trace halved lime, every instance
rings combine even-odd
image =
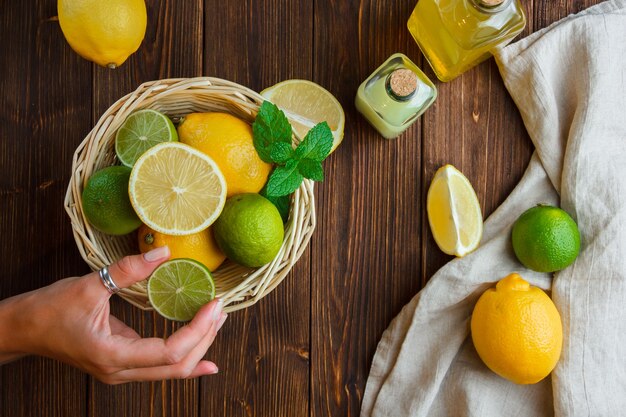
[[[171,320],[182,321],[188,321],[192,319],[200,308],[211,301],[215,296],[215,286],[210,271],[201,263],[191,259],[183,258],[168,261],[160,265],[152,274],[148,281],[147,290],[150,303],[159,314]]]
[[[163,114],[157,111],[149,109],[144,109],[133,113],[128,117],[116,133],[115,150],[118,158],[122,164],[132,168],[139,157],[146,151],[157,144],[164,142],[178,141],[178,137],[177,132],[171,120]]]

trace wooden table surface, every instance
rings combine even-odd
[[[62,277],[86,274],[89,270],[76,249],[63,201],[70,175],[73,152],[107,107],[145,81],[173,77],[214,76],[234,81],[259,91],[282,80],[298,78],[313,80],[334,93],[346,111],[345,138],[341,147],[325,162],[326,180],[315,188],[318,225],[308,249],[282,284],[255,306],[232,314],[206,356],[220,365],[220,375],[200,379],[107,386],[66,365],[45,358],[31,357],[0,367],[0,416],[299,416],[357,416],[376,344],[391,320],[449,258],[438,250],[430,233],[424,208],[425,194],[434,170],[448,162],[461,169],[473,184],[486,217],[506,198],[523,174],[533,149],[518,112],[505,89],[493,59],[447,84],[436,82],[440,94],[434,106],[398,140],[383,140],[354,109],[354,97],[359,83],[393,52],[404,52],[435,79],[405,26],[415,0],[316,0],[311,2],[283,0],[208,0],[148,1],[148,29],[141,49],[117,70],[102,69],[80,58],[65,42],[56,19],[56,1],[0,1],[0,203],[0,299],[45,286]],[[597,1],[591,0],[523,0],[529,21],[522,37]],[[113,298],[112,311],[145,336],[170,334],[178,326]]]

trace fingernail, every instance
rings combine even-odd
[[[225,322],[228,316],[228,314],[226,313],[222,313],[221,317],[217,325],[217,330],[220,330]]]
[[[212,315],[212,320],[217,322],[220,318],[222,312],[223,302],[221,299],[218,299],[217,302],[213,308]]]
[[[167,246],[162,246],[145,253],[143,256],[145,261],[150,262],[154,262],[156,261],[165,259],[169,257],[170,253],[169,247]]]

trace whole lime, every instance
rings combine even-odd
[[[111,166],[96,172],[90,177],[82,193],[82,199],[83,211],[89,223],[102,232],[113,235],[123,235],[132,232],[142,224],[135,212],[130,202],[128,191],[129,178],[131,173],[131,168],[120,166]]]
[[[577,225],[567,212],[557,207],[544,205],[539,205],[529,209],[520,216],[513,225],[512,234],[512,246],[517,257],[522,264],[533,270],[541,272],[553,272],[563,269],[573,263],[580,250],[580,235]]]
[[[236,195],[228,199],[220,216],[213,226],[214,235],[219,246],[228,258],[242,265],[250,267],[259,267],[272,261],[279,251],[283,243],[284,231],[282,219],[277,209],[270,201],[258,194],[248,193]]]

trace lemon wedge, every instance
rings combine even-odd
[[[477,248],[481,240],[483,229],[483,222],[481,210],[476,194],[470,182],[461,172],[451,165],[445,165],[436,172],[430,185],[427,196],[427,213],[431,230],[436,243],[444,253],[461,257],[471,252]]]
[[[170,235],[187,235],[197,233],[205,229],[215,221],[223,209],[226,199],[226,182],[216,163],[203,153],[187,145],[176,142],[165,142],[150,148],[139,158],[133,167],[129,182],[129,194],[131,203],[140,219],[151,228],[159,232]]]
[[[281,82],[262,91],[261,95],[267,100],[279,107],[286,115],[290,122],[295,133],[302,139],[312,127],[321,122],[326,121],[331,129],[334,139],[331,153],[337,148],[343,139],[345,120],[345,116],[342,106],[331,93],[319,85],[310,81],[295,79]]]

